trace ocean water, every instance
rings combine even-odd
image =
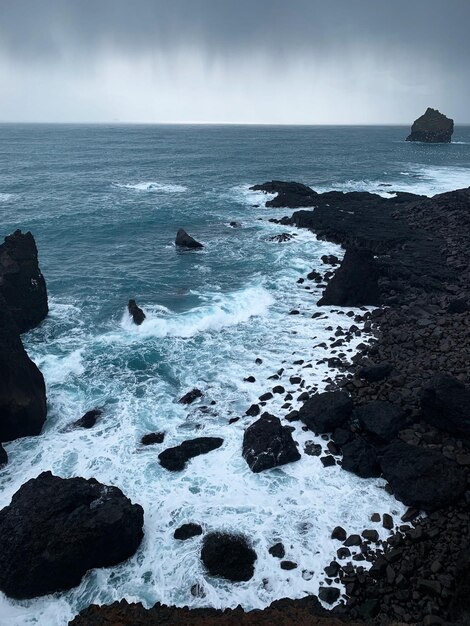
[[[329,343],[338,325],[346,328],[353,322],[338,310],[326,309],[324,318],[312,319],[320,293],[313,283],[297,284],[312,269],[326,271],[320,255],[342,252],[337,246],[316,240],[313,234],[267,222],[290,211],[263,209],[264,195],[248,191],[250,185],[272,179],[298,180],[319,190],[364,190],[387,194],[402,190],[430,195],[470,185],[470,127],[457,128],[452,145],[405,144],[406,127],[85,126],[0,125],[0,205],[3,236],[18,228],[32,231],[38,244],[41,266],[48,284],[51,312],[45,323],[23,337],[26,348],[45,376],[49,403],[48,419],[42,435],[5,444],[11,463],[0,472],[0,507],[5,506],[22,483],[47,469],[62,477],[81,476],[118,486],[145,510],[145,537],[135,557],[116,567],[89,572],[75,590],[30,601],[14,602],[0,594],[0,625],[64,626],[84,606],[126,598],[150,606],[157,601],[175,605],[262,608],[276,599],[316,593],[324,582],[323,569],[335,556],[339,543],[330,539],[331,530],[339,523],[352,533],[369,527],[372,512],[390,513],[398,520],[405,508],[385,493],[383,480],[362,480],[303,453],[305,442],[328,443],[293,424],[302,455],[301,461],[255,476],[240,455],[244,428],[255,420],[247,417],[229,426],[229,418],[242,417],[249,406],[278,383],[294,394],[293,408],[301,391],[314,386],[321,390],[335,372],[317,361],[333,353],[318,344]],[[206,531],[225,530],[246,533],[258,555],[253,580],[235,584],[208,578],[200,562],[201,537],[182,542],[173,540],[174,529],[186,522],[200,522]],[[203,434],[223,437],[223,447],[191,461],[182,473],[170,473],[159,466],[157,455],[162,449]],[[92,430],[67,430],[68,425],[94,406],[105,408],[103,417]],[[202,251],[180,251],[172,243],[180,226],[206,245]],[[279,540],[286,545],[286,558],[299,564],[296,570],[283,571],[267,549]],[[129,298],[135,298],[148,315],[142,327],[133,326],[125,309]],[[165,443],[144,448],[139,443],[142,434],[165,431]],[[196,386],[205,396],[188,408],[176,400]],[[276,395],[265,408],[282,418],[284,398]],[[297,234],[289,243],[270,242],[268,237],[286,231]],[[301,375],[305,386],[290,384],[291,375]],[[344,350],[349,359],[362,336]],[[204,592],[194,597],[190,588],[197,584]],[[279,381],[267,380],[283,367]],[[243,379],[255,375],[255,384]]]

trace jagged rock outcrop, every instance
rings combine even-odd
[[[82,428],[89,429],[93,427],[96,423],[98,419],[104,412],[100,409],[93,409],[88,411],[79,419],[72,423],[72,427],[77,428]]]
[[[146,318],[144,311],[138,306],[135,300],[131,299],[128,303],[128,311],[132,318],[134,323],[137,325],[141,325]]]
[[[266,202],[266,207],[284,207],[288,208],[307,207],[313,206],[314,201],[317,194],[313,189],[303,184],[294,182],[275,181],[271,181],[263,184],[252,186],[250,189],[254,191],[261,191],[272,194],[277,193],[276,197]]]
[[[164,450],[158,457],[161,465],[166,469],[170,471],[182,471],[185,467],[188,460],[197,456],[208,453],[220,447],[223,443],[224,439],[216,437],[200,437],[191,440],[183,441],[180,445]]]
[[[2,296],[0,296],[0,441],[10,441],[16,438],[40,434],[43,425],[46,419],[47,410],[46,391],[43,376],[37,367],[28,356],[23,346],[18,330],[8,306]]]
[[[438,111],[429,107],[425,113],[414,122],[412,126],[410,134],[405,141],[431,143],[450,143],[454,129],[454,121]]]
[[[191,236],[183,229],[179,229],[176,236],[175,243],[176,246],[194,249],[199,249],[203,248],[203,244],[197,241]]]
[[[244,536],[225,533],[214,532],[207,535],[204,540],[201,555],[201,559],[210,575],[227,579],[236,582],[250,580],[254,573],[254,564],[257,558],[256,552],[250,546]]]
[[[379,305],[381,301],[380,291],[378,282],[379,278],[379,272],[372,253],[364,249],[348,248],[341,264],[329,282],[323,294],[322,298],[318,301],[318,305],[353,306],[364,306]]]
[[[33,329],[48,315],[48,303],[46,283],[38,265],[38,252],[33,235],[29,232],[23,234],[19,229],[12,234],[6,237],[4,243],[0,245],[0,293],[6,302],[20,333]]]
[[[31,598],[67,589],[78,585],[84,574],[92,568],[116,565],[134,554],[143,538],[143,510],[140,505],[132,503],[118,488],[102,485],[94,479],[87,480],[80,478],[63,479],[45,471],[34,479],[29,480],[15,493],[9,506],[0,511],[0,589],[8,596],[18,599]]]
[[[286,426],[282,426],[281,421],[276,417],[265,412],[259,419],[246,429],[243,440],[243,456],[247,462],[251,470],[256,473],[292,462],[299,460],[301,457],[291,433],[291,428]]]

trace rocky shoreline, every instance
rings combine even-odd
[[[399,193],[387,199],[370,193],[316,193],[304,185],[274,181],[253,188],[278,195],[265,206],[301,208],[278,223],[312,230],[320,238],[340,244],[347,250],[343,260],[333,274],[338,259],[328,258],[325,277],[314,272],[305,279],[319,283],[331,277],[319,303],[320,307],[379,307],[351,319],[344,315],[349,328],[337,328],[334,345],[338,353],[329,360],[339,373],[322,394],[305,393],[303,406],[287,415],[287,422],[302,422],[305,429],[324,435],[330,455],[321,459],[325,467],[334,463],[363,477],[385,475],[388,490],[410,507],[397,528],[386,516],[373,515],[362,535],[348,535],[344,528],[331,529],[338,542],[338,558],[325,568],[326,584],[319,598],[333,604],[339,596],[338,584],[344,585],[348,600],[328,613],[314,597],[276,602],[262,611],[181,609],[157,605],[151,610],[122,601],[107,607],[88,607],[70,623],[74,626],[179,624],[288,624],[336,626],[345,621],[354,624],[467,624],[470,611],[467,589],[470,572],[468,557],[470,493],[468,489],[470,466],[470,272],[468,236],[470,224],[470,188],[430,198]],[[242,453],[254,472],[298,460],[299,456],[289,429],[277,418],[265,412],[246,429]],[[358,324],[376,338],[372,345],[364,343],[350,365],[345,357],[349,337],[362,335]],[[181,450],[174,448],[164,452],[178,455],[178,467],[200,451],[190,451],[181,462]],[[247,411],[248,416],[257,417],[271,393]],[[391,532],[387,541],[379,541],[377,529],[381,525]],[[15,513],[7,506],[1,513],[7,518]],[[278,238],[280,246],[291,237]],[[351,558],[350,545],[358,549]],[[364,565],[365,560],[373,565],[369,571]],[[221,444],[210,442],[209,450]]]

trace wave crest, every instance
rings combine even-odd
[[[145,192],[175,193],[187,191],[187,187],[181,185],[173,184],[164,184],[156,182],[150,181],[149,182],[129,183],[113,183],[114,187],[131,190]]]

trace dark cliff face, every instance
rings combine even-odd
[[[33,235],[29,232],[25,234],[18,230],[6,237],[4,243],[0,245],[0,293],[4,298],[18,328],[21,333],[25,332],[34,328],[47,316],[48,312],[47,290],[45,280],[40,270],[38,262],[38,252]]]
[[[405,141],[431,143],[450,143],[454,129],[454,121],[438,111],[429,107],[425,113],[413,123],[410,134]]]
[[[4,299],[0,294],[0,441],[8,441],[21,437],[41,434],[41,430],[46,418],[47,409],[45,383],[42,375],[38,368],[28,356],[24,348],[16,324]]]

